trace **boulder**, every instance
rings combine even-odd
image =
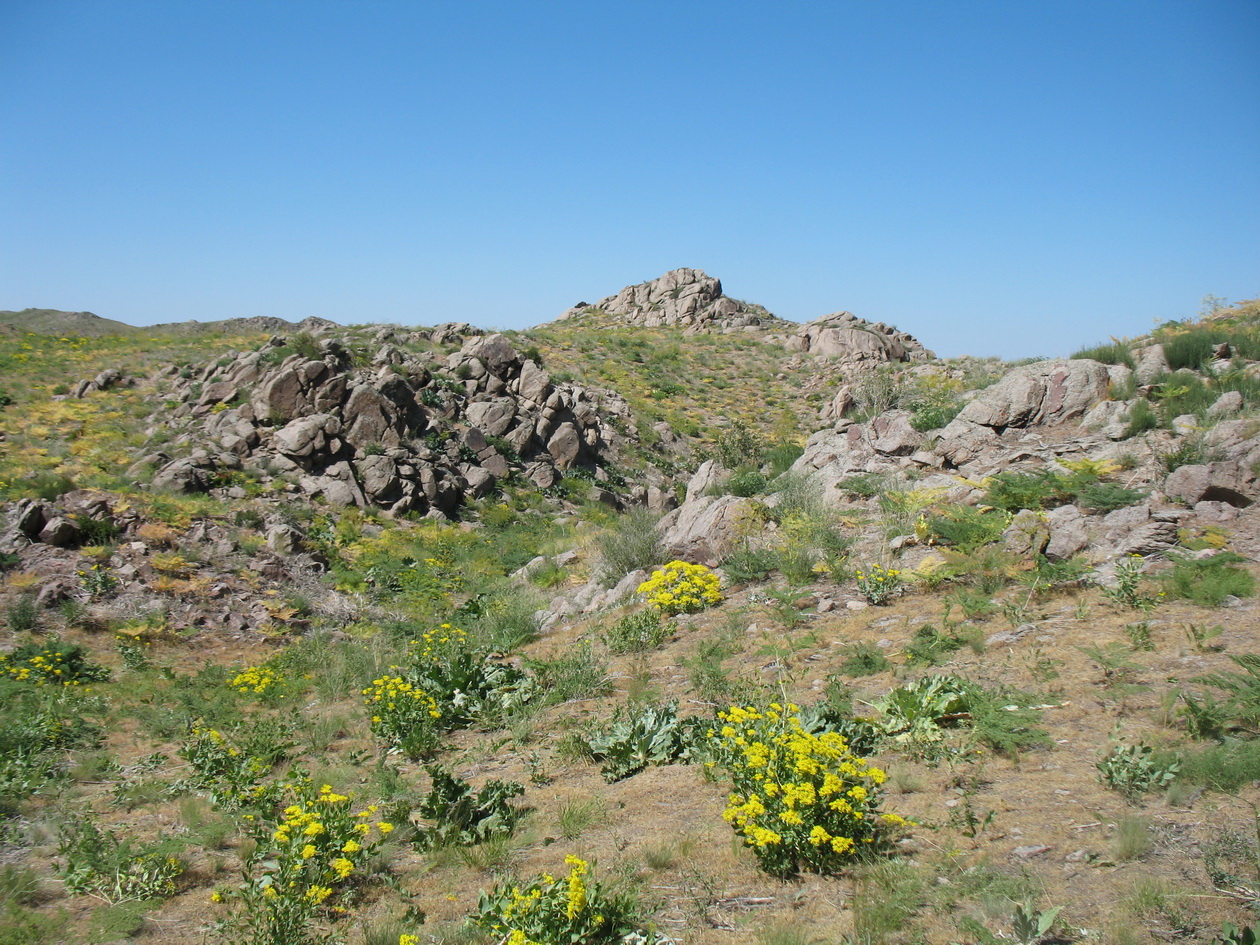
[[[494,400],[469,404],[464,415],[469,423],[483,431],[487,436],[502,436],[512,426],[516,413],[516,402],[510,398],[500,398]]]
[[[154,489],[191,493],[208,491],[212,484],[213,470],[205,468],[190,458],[181,458],[164,465],[155,473],[151,484]]]
[[[1137,350],[1133,352],[1135,360],[1135,375],[1138,383],[1143,385],[1150,384],[1155,378],[1169,373],[1170,369],[1162,344],[1155,344]]]
[[[1006,550],[1019,557],[1031,557],[1043,554],[1050,541],[1051,531],[1042,514],[1029,509],[1022,509],[1015,515],[1003,533],[1003,539]]]
[[[535,405],[540,405],[544,403],[552,388],[550,375],[531,360],[525,360],[522,365],[519,380],[519,394],[522,399]]]
[[[1085,525],[1085,517],[1076,505],[1066,505],[1055,509],[1046,514],[1046,521],[1050,534],[1049,542],[1044,549],[1044,555],[1051,560],[1066,560],[1083,551],[1090,544]]]
[[[929,360],[935,356],[909,334],[880,323],[870,323],[846,311],[842,311],[823,316],[802,326],[797,333],[798,342],[793,348],[817,356],[841,359],[850,362],[865,362],[880,363]]]
[[[313,414],[291,421],[273,435],[271,444],[276,450],[294,460],[305,459],[324,452],[328,447],[330,438],[341,432],[341,422],[334,416],[327,414]]]
[[[564,422],[558,426],[547,442],[547,450],[558,468],[563,469],[570,468],[576,461],[580,453],[582,442],[577,428],[570,422]]]
[[[778,321],[764,309],[724,296],[720,281],[699,270],[683,268],[670,271],[652,281],[625,287],[618,293],[591,304],[580,302],[560,316],[561,320],[587,315],[598,315],[621,322],[649,327],[678,326],[698,331],[702,330],[748,328],[774,324]]]
[[[661,520],[657,525],[665,555],[714,567],[732,550],[754,513],[755,505],[751,500],[732,496],[704,496],[686,502]]]
[[[457,356],[459,363],[468,363],[474,359],[481,362],[490,374],[500,377],[507,377],[511,370],[520,363],[520,356],[510,343],[503,335],[496,333],[482,337],[470,339],[461,349]]]
[[[1009,427],[1024,427],[1053,424],[1080,417],[1107,395],[1108,375],[1106,366],[1098,362],[1085,359],[1035,362],[1016,368],[997,383],[983,391],[957,415],[954,423],[972,423],[1001,431]]]
[[[1236,462],[1218,462],[1205,465],[1189,465],[1179,467],[1167,476],[1164,487],[1165,494],[1191,506],[1204,501],[1226,502],[1235,507],[1242,508],[1251,505],[1257,490],[1257,477],[1251,469]]]
[[[394,459],[386,455],[380,454],[367,456],[356,462],[360,482],[366,496],[376,504],[392,504],[402,496],[403,488],[399,475],[398,466]]]
[[[698,468],[688,482],[685,495],[686,501],[690,501],[703,495],[726,479],[731,473],[714,460],[706,460]]]
[[[44,526],[39,533],[38,540],[43,543],[59,547],[69,547],[78,543],[81,533],[79,526],[71,519],[61,516],[53,516]]]
[[[912,427],[911,422],[912,413],[905,410],[892,410],[882,413],[869,423],[869,441],[873,451],[890,456],[907,456],[913,454],[923,441],[924,435]]]

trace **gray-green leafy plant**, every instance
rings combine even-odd
[[[1097,763],[1100,781],[1107,787],[1120,793],[1132,802],[1145,793],[1166,787],[1175,779],[1181,767],[1178,760],[1157,760],[1153,747],[1140,743],[1118,746]]]
[[[662,765],[693,760],[700,746],[699,728],[708,726],[708,721],[695,718],[680,719],[677,714],[677,702],[658,706],[645,706],[635,711],[623,711],[620,707],[606,729],[588,737],[585,741],[591,757],[601,762],[601,773],[609,783],[631,776],[651,765]]]
[[[517,782],[492,779],[476,791],[467,781],[455,776],[442,765],[432,765],[425,768],[432,781],[431,789],[425,794],[416,811],[423,820],[418,825],[415,841],[421,850],[450,845],[465,846],[484,842],[492,838],[511,834],[525,811],[509,802],[524,793],[524,787]]]

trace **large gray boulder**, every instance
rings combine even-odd
[[[702,496],[685,503],[664,517],[657,526],[666,556],[714,567],[734,548],[751,519],[755,506],[751,500],[732,496]]]
[[[1257,491],[1257,477],[1253,471],[1237,462],[1219,462],[1203,465],[1188,465],[1179,467],[1168,475],[1164,488],[1165,495],[1180,500],[1191,506],[1203,501],[1224,502],[1238,508],[1250,506]]]
[[[1092,407],[1107,397],[1109,376],[1106,365],[1085,359],[1038,362],[1016,368],[997,383],[983,391],[957,415],[956,421],[976,424],[999,430],[1011,427],[1025,427],[1054,424],[1081,417]]]

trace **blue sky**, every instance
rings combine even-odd
[[[800,322],[842,309],[909,330],[940,354],[1055,355],[1196,313],[1206,293],[1233,299],[1260,296],[1260,4],[1254,0],[917,2],[427,2],[0,0],[0,308],[48,307],[90,311],[134,324],[253,315],[430,324],[451,320],[515,329],[549,320],[578,300],[590,301],[683,265],[721,277],[727,292]]]

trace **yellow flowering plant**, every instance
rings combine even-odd
[[[499,885],[480,894],[477,914],[472,917],[472,923],[491,933],[495,941],[511,945],[569,945],[576,942],[585,945],[610,945],[624,941],[626,936],[634,934],[647,945],[659,941],[652,932],[644,933],[635,920],[635,902],[626,893],[610,894],[589,877],[590,863],[573,854],[565,857],[568,875],[558,878],[546,872],[527,885]]]
[[[313,925],[318,915],[341,910],[335,903],[340,891],[362,873],[362,864],[381,840],[395,829],[393,823],[375,818],[379,809],[374,805],[354,811],[352,795],[338,793],[329,783],[317,786],[307,777],[300,775],[282,786],[283,795],[268,812],[245,820],[255,847],[244,860],[245,881],[239,889],[226,894],[216,889],[217,901],[234,897],[239,905],[232,918],[221,923],[220,932],[243,932],[250,945],[307,945],[323,938]]]
[[[286,678],[270,660],[257,666],[248,666],[234,675],[227,685],[232,689],[243,695],[256,697],[265,702],[273,705],[286,697]]]
[[[638,586],[636,593],[643,596],[652,607],[667,615],[697,612],[722,601],[719,577],[703,565],[674,560],[653,572],[649,578]]]
[[[373,734],[417,759],[437,749],[439,733],[503,711],[529,700],[535,693],[534,683],[525,673],[499,662],[487,648],[473,644],[466,632],[445,622],[409,644],[406,664],[393,666],[363,691]]]
[[[9,654],[0,654],[0,674],[21,682],[28,682],[38,686],[71,687],[94,681],[108,680],[110,675],[108,668],[92,662],[87,651],[80,645],[66,643],[54,637],[41,644],[33,642],[21,645]]]
[[[788,876],[802,869],[822,873],[836,872],[860,856],[883,847],[897,829],[909,823],[898,815],[878,811],[885,772],[854,754],[845,738],[835,731],[809,732],[803,727],[797,705],[773,703],[765,709],[735,706],[719,714],[720,727],[712,732],[713,754],[730,772],[734,787],[723,815],[756,856],[763,869],[774,875]]]
[[[897,569],[885,568],[879,565],[872,565],[857,571],[855,576],[858,589],[870,604],[877,605],[884,604],[901,593],[905,583],[901,576],[901,571]]]

